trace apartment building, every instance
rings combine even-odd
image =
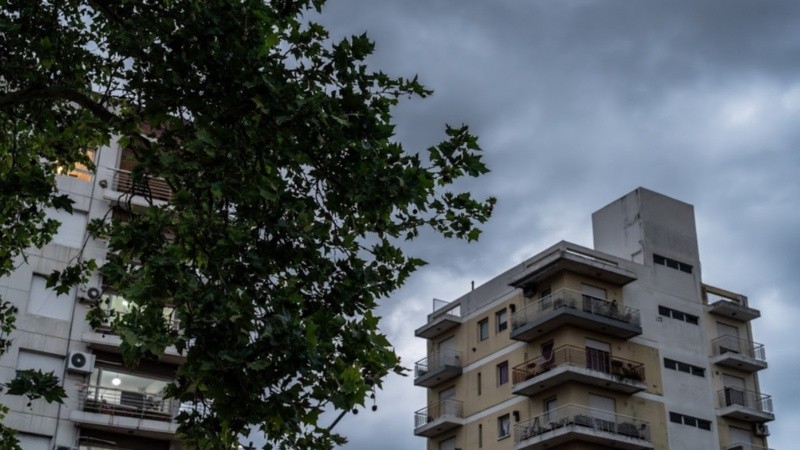
[[[184,358],[172,348],[158,361],[146,362],[134,369],[124,366],[119,349],[121,339],[106,326],[92,330],[85,318],[89,305],[99,300],[109,300],[109,308],[123,310],[132,306],[128,300],[106,289],[97,275],[89,283],[75,288],[67,295],[58,296],[45,286],[45,277],[54,270],[61,270],[82,251],[84,258],[93,258],[101,264],[106,259],[106,242],[89,238],[85,231],[88,221],[98,218],[121,217],[148,207],[148,198],[158,205],[169,200],[171,194],[163,180],[151,179],[142,186],[135,186],[129,172],[133,163],[114,141],[108,146],[91,153],[97,167],[96,175],[82,168],[57,177],[57,188],[75,201],[73,214],[52,211],[47,213],[62,223],[53,241],[42,248],[27,250],[27,263],[20,259],[14,274],[0,280],[0,292],[3,298],[14,303],[19,311],[13,346],[0,360],[0,380],[11,380],[17,370],[40,369],[53,372],[62,379],[68,397],[63,405],[49,404],[39,399],[28,404],[27,399],[0,394],[0,401],[12,409],[3,422],[19,432],[18,436],[24,450],[74,449],[87,450],[127,449],[132,450],[178,450],[181,446],[174,440],[180,403],[164,397],[165,387]],[[168,307],[165,311],[165,320],[171,320]]]
[[[592,214],[594,249],[561,241],[449,303],[436,301],[426,323],[415,331],[416,336],[427,340],[427,357],[415,364],[414,384],[427,389],[427,404],[415,413],[415,435],[427,438],[428,450],[480,449],[501,450],[565,449],[752,450],[767,448],[768,422],[774,419],[770,396],[761,392],[757,373],[767,367],[763,345],[754,342],[750,322],[761,314],[750,306],[746,296],[702,283],[693,206],[640,187]]]

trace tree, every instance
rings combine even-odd
[[[106,284],[137,305],[130,312],[115,316],[113,325],[123,338],[122,353],[128,364],[159,356],[172,344],[187,356],[167,394],[195,407],[180,414],[180,436],[199,448],[230,448],[251,425],[265,431],[270,446],[298,449],[329,448],[345,439],[317,420],[324,409],[352,410],[391,372],[404,372],[373,312],[378,299],[390,296],[423,261],[403,253],[401,245],[429,227],[446,237],[474,240],[480,235],[477,226],[489,218],[495,199],[476,200],[468,193],[447,190],[459,178],[487,173],[477,142],[466,126],[445,128],[447,139],[421,153],[408,151],[394,139],[391,109],[402,97],[424,97],[430,94],[418,81],[373,71],[363,62],[375,47],[365,34],[330,43],[326,30],[306,17],[322,9],[323,0],[116,1],[68,0],[43,3],[4,0],[0,9],[0,78],[5,86],[0,98],[4,174],[19,174],[20,168],[44,171],[37,189],[24,204],[9,204],[5,217],[28,208],[36,213],[20,220],[20,239],[9,245],[18,250],[45,242],[51,234],[31,232],[52,226],[41,213],[45,205],[69,208],[53,189],[53,169],[85,162],[84,150],[108,143],[111,135],[135,155],[134,185],[147,187],[152,177],[161,177],[173,192],[167,205],[151,200],[151,208],[131,214],[128,221],[95,219],[89,232],[109,240],[108,260],[99,270]],[[92,261],[82,261],[50,278],[62,291],[94,270]],[[172,307],[181,327],[172,329],[162,315],[164,306]],[[97,322],[106,313],[99,304],[89,315]],[[17,198],[13,190],[2,189],[3,201]],[[27,158],[25,167],[16,163],[19,154]]]

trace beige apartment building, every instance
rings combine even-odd
[[[726,450],[754,450],[767,448],[768,422],[774,419],[770,396],[761,392],[757,373],[767,367],[763,345],[754,342],[750,322],[761,314],[750,306],[746,296],[702,283],[693,206],[641,187],[592,214],[594,250],[564,241],[556,244],[449,303],[434,301],[434,311],[414,334],[427,341],[427,357],[415,364],[414,384],[427,389],[427,405],[415,413],[415,435],[427,438],[428,450],[650,449],[663,450],[721,449]]]
[[[129,170],[133,164],[116,143],[92,153],[97,169],[96,175],[82,168],[57,177],[57,188],[75,201],[73,215],[50,210],[49,215],[62,222],[54,241],[39,249],[28,249],[26,262],[20,259],[16,270],[11,276],[0,279],[2,298],[16,304],[19,312],[11,350],[0,358],[0,379],[6,381],[13,378],[17,370],[40,369],[53,372],[62,379],[68,397],[63,405],[49,404],[37,399],[29,405],[25,398],[0,394],[0,402],[12,409],[3,422],[17,431],[23,450],[180,450],[175,434],[177,425],[175,418],[182,406],[177,402],[164,396],[164,389],[185,359],[172,347],[159,361],[144,363],[134,369],[124,366],[119,349],[121,339],[106,326],[92,329],[85,318],[89,305],[101,299],[108,299],[110,308],[123,310],[131,307],[130,302],[106,288],[97,274],[88,284],[76,287],[70,294],[58,296],[45,286],[45,277],[54,270],[61,270],[82,251],[83,258],[94,258],[101,266],[106,257],[107,243],[87,237],[86,226],[91,219],[115,217],[122,218],[155,204],[163,205],[172,195],[162,179],[149,179],[141,185],[134,185]],[[166,322],[172,319],[168,307],[164,315]]]

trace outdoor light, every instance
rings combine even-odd
[[[119,386],[121,383],[121,379],[118,377],[114,377],[111,381],[112,385],[117,386]]]

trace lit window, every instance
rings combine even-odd
[[[478,330],[479,340],[482,341],[488,339],[489,335],[489,323],[488,318],[485,318],[478,322]]]
[[[498,418],[498,439],[506,438],[510,436],[510,416],[507,414]]]

